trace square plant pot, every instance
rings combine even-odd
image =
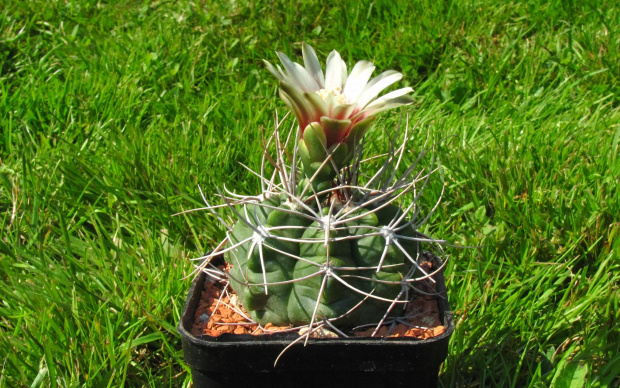
[[[372,386],[377,387],[436,387],[440,366],[447,356],[449,339],[454,330],[454,323],[448,303],[443,272],[438,272],[435,276],[439,314],[446,332],[425,340],[410,338],[376,338],[364,337],[311,339],[305,347],[301,341],[287,349],[274,367],[274,362],[285,348],[300,336],[295,333],[283,333],[257,336],[249,335],[222,334],[218,337],[192,335],[191,331],[196,311],[207,276],[204,272],[195,278],[189,291],[178,330],[181,335],[185,361],[191,366],[194,387],[279,387],[283,386],[350,387]]]

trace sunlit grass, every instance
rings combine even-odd
[[[371,59],[380,70],[395,69],[406,74],[401,86],[414,86],[416,103],[406,111],[418,128],[412,137],[421,144],[430,132],[443,167],[447,193],[426,232],[475,249],[451,249],[447,276],[450,300],[458,323],[440,379],[445,387],[579,387],[570,380],[585,381],[587,387],[618,386],[620,371],[620,258],[620,55],[620,8],[614,1],[570,2],[422,2],[360,1],[343,6],[318,2],[256,2],[20,1],[0,1],[0,386],[189,386],[190,379],[175,328],[190,281],[191,259],[212,248],[224,235],[224,229],[207,213],[172,214],[202,205],[197,185],[216,203],[214,186],[255,194],[259,181],[239,165],[259,166],[262,128],[271,128],[275,109],[285,112],[274,81],[260,59],[276,60],[274,49],[299,59],[302,39],[313,45],[321,58],[337,48],[350,65],[361,59]],[[400,115],[387,114],[370,135],[382,140],[380,127],[393,128]],[[442,187],[438,179],[430,188],[436,195]],[[411,158],[420,150],[412,145]]]

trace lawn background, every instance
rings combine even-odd
[[[480,245],[479,249],[449,249],[451,260],[446,271],[450,302],[458,322],[440,378],[443,387],[618,387],[620,371],[620,216],[620,55],[620,4],[616,1],[358,1],[354,2],[232,1],[0,1],[0,386],[20,387],[77,386],[189,386],[190,379],[175,328],[190,283],[191,259],[212,248],[224,235],[224,228],[205,212],[170,217],[174,213],[203,205],[197,187],[201,184],[209,200],[217,203],[214,187],[224,185],[239,193],[256,193],[259,181],[236,162],[259,166],[260,129],[272,127],[274,110],[286,111],[277,94],[277,85],[260,60],[275,62],[277,49],[300,61],[300,41],[312,43],[322,60],[336,48],[350,66],[360,59],[372,60],[380,71],[394,68],[406,74],[399,86],[414,86],[416,103],[405,110],[417,125],[411,156],[430,132],[445,173],[446,195],[425,231],[459,245]],[[383,114],[371,136],[396,125],[399,113]],[[431,188],[437,195],[442,182],[436,181]]]

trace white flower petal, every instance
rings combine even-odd
[[[277,54],[284,67],[287,72],[288,77],[287,81],[292,83],[297,86],[305,92],[311,92],[316,90],[315,86],[308,80],[312,80],[303,67],[291,61],[285,54],[281,52],[277,52]],[[303,73],[298,72],[300,68],[303,69]]]
[[[364,118],[373,116],[383,111],[396,108],[401,106],[408,105],[414,102],[414,98],[406,94],[389,100],[381,101],[380,103],[376,104],[371,107],[370,105],[361,111],[356,114],[353,119],[360,117],[364,117]]]
[[[314,92],[318,91],[320,88],[318,84],[314,78],[310,75],[304,67],[297,63],[294,63],[295,67],[298,72],[298,76],[303,79],[305,84],[309,85],[312,89],[311,91]]]
[[[342,67],[344,62],[342,60],[338,52],[334,50],[329,55],[327,59],[325,81],[325,89],[330,90],[334,89],[338,87],[342,87],[342,81],[343,71]],[[346,70],[346,64],[345,67]]]
[[[379,76],[372,80],[364,89],[359,97],[357,101],[358,105],[363,108],[370,102],[375,99],[380,92],[392,84],[398,81],[403,78],[402,73],[394,72],[385,76],[383,75],[389,72],[384,72]]]
[[[396,74],[400,74],[400,73],[394,70],[387,70],[379,75],[368,82],[365,88],[365,90],[372,87],[373,86],[379,81],[386,77]],[[363,89],[362,94],[364,91]]]
[[[352,70],[346,82],[343,92],[346,96],[348,101],[356,101],[362,91],[367,84],[375,68],[375,66],[370,61],[358,61]]]
[[[277,71],[286,79],[290,78],[282,69],[279,64],[276,64]]]
[[[305,68],[310,75],[317,83],[320,88],[324,88],[325,82],[322,68],[320,64],[316,54],[313,48],[309,45],[304,42],[302,45],[302,51]]]
[[[405,87],[391,92],[386,94],[375,100],[366,107],[368,109],[380,104],[384,102],[404,95],[413,92],[413,88],[409,87]]]
[[[298,105],[298,103],[294,102],[290,95],[288,95],[281,87],[279,90],[279,94],[281,98],[285,103],[293,112],[296,117],[299,124],[302,125],[310,121],[307,112],[304,105]]]
[[[269,62],[265,60],[262,61],[265,63],[267,70],[271,73],[277,78],[282,81],[286,79],[285,75],[280,71],[282,70],[277,69]]]

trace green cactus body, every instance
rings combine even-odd
[[[304,217],[267,207],[256,205],[247,205],[246,209],[248,214],[247,220],[256,227],[261,224],[264,229],[283,227],[292,228],[270,230],[269,234],[275,236],[258,243],[259,239],[255,239],[256,233],[250,226],[241,221],[236,224],[230,236],[230,242],[234,244],[247,239],[251,239],[236,249],[227,253],[225,257],[227,262],[232,265],[231,276],[231,285],[239,297],[243,306],[257,322],[272,323],[276,325],[288,325],[287,311],[288,301],[293,284],[280,284],[268,286],[266,294],[264,284],[269,284],[290,281],[297,260],[289,255],[299,255],[299,244],[281,239],[276,237],[298,239],[302,234],[305,228],[311,221]],[[263,201],[264,205],[288,209],[292,207],[279,197]],[[250,284],[246,285],[239,282]]]
[[[412,263],[401,250],[393,244],[389,245],[385,254],[386,236],[380,233],[382,227],[388,224],[399,210],[392,204],[378,210],[361,208],[350,212],[347,217],[356,219],[329,229],[328,244],[324,245],[326,229],[324,220],[313,220],[308,217],[279,210],[295,208],[283,196],[266,200],[260,204],[246,206],[246,219],[252,223],[254,230],[244,222],[237,222],[230,235],[230,243],[246,242],[226,254],[226,259],[232,266],[230,281],[242,304],[254,320],[261,324],[288,325],[301,325],[310,323],[316,309],[316,320],[338,318],[335,323],[341,326],[352,326],[357,324],[379,322],[392,303],[385,301],[397,298],[403,289],[401,281],[411,269]],[[401,244],[415,257],[415,245],[403,240]],[[269,238],[258,238],[255,229],[269,231]],[[395,307],[390,315],[399,313],[399,307]],[[380,300],[363,294],[370,294],[387,300]],[[376,269],[383,257],[381,270]],[[348,287],[335,277],[347,282]],[[377,281],[388,281],[393,283],[388,284]]]

